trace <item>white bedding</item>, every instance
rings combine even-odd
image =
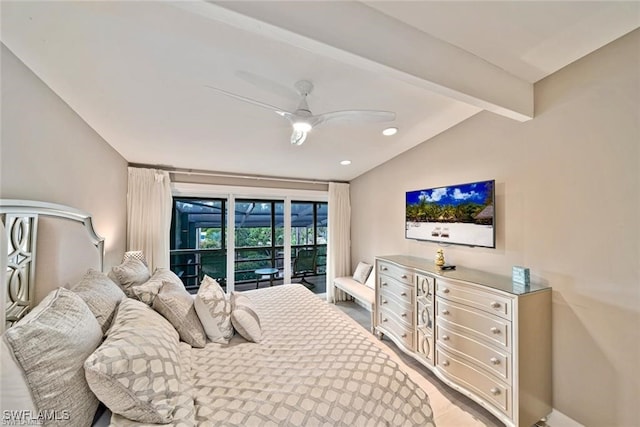
[[[375,426],[380,425],[403,426],[433,426],[432,412],[426,392],[413,382],[386,353],[381,350],[374,337],[340,311],[320,299],[301,285],[286,285],[245,292],[254,303],[259,314],[264,337],[260,343],[251,343],[236,335],[227,345],[208,342],[203,349],[183,347],[183,364],[190,370],[193,389],[193,418],[181,420],[172,425],[225,426],[347,426]],[[142,425],[113,415],[111,422],[116,426]]]

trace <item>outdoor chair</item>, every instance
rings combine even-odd
[[[293,277],[301,279],[300,283],[310,289],[315,288],[314,284],[306,280],[306,277],[312,275],[316,275],[317,265],[317,251],[314,249],[299,249],[293,264]]]

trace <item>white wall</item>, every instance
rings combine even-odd
[[[0,198],[8,198],[37,200],[67,205],[92,213],[97,232],[105,238],[105,269],[120,262],[126,246],[126,218],[127,162],[95,132],[66,104],[2,44],[1,57],[1,98],[0,171]],[[45,290],[62,284],[55,284],[37,275],[35,283],[46,286],[37,288],[36,299],[41,299]],[[63,253],[58,255],[61,265],[74,259],[74,253]],[[53,246],[57,242],[40,239],[39,243]]]
[[[640,183],[640,29],[535,84],[536,118],[523,124],[483,112],[352,181],[352,261],[371,260],[377,255],[408,254],[433,259],[438,245],[404,239],[404,199],[405,191],[496,178],[497,249],[487,249],[452,246],[444,248],[447,262],[509,275],[513,265],[529,266],[534,280],[553,286],[553,407],[586,426],[632,426],[640,419]]]

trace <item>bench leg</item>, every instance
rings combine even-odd
[[[371,333],[373,334],[375,330],[374,325],[374,321],[375,317],[373,307],[371,310]]]

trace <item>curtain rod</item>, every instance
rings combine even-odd
[[[230,173],[219,172],[200,170],[174,168],[162,166],[134,163],[130,163],[127,165],[131,167],[150,168],[166,171],[170,173],[205,176],[228,178],[235,178],[260,181],[272,181],[298,183],[315,184],[327,185],[331,181],[317,180],[310,180],[293,178],[275,177],[255,175],[242,175]],[[334,182],[344,183],[347,181],[335,181]]]

